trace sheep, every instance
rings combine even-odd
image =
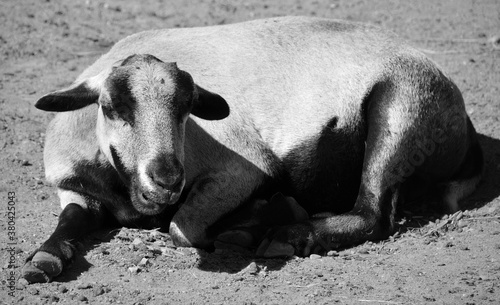
[[[393,231],[396,206],[405,198],[408,189],[423,182],[437,187],[445,208],[451,211],[459,209],[458,201],[473,191],[481,177],[483,165],[482,152],[458,87],[433,62],[389,32],[367,24],[306,17],[280,17],[219,26],[146,31],[125,38],[83,72],[71,87],[44,95],[35,105],[42,110],[59,112],[48,126],[44,156],[47,180],[57,187],[62,209],[55,232],[27,259],[22,275],[30,282],[47,282],[58,276],[75,255],[74,241],[107,224],[168,230],[176,246],[212,247],[215,241],[228,242],[232,234],[248,236],[237,228],[241,216],[231,214],[248,206],[260,210],[257,214],[270,219],[271,230],[264,234],[250,234],[257,254],[266,257],[292,255],[306,256],[318,250],[386,238]],[[294,215],[289,222],[271,221],[283,211],[272,207],[281,207]],[[282,204],[254,204],[261,198],[267,200],[280,191]],[[233,223],[215,231],[221,221]]]

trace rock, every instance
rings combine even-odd
[[[66,293],[68,290],[66,286],[62,285],[58,287],[58,291],[61,293]]]
[[[50,294],[48,293],[44,293],[40,295],[42,299],[43,298],[47,298],[46,299],[50,298]]]
[[[78,301],[85,302],[88,300],[87,297],[86,297],[82,295],[78,295],[77,298]]]
[[[259,268],[255,262],[251,262],[249,265],[239,272],[241,274],[249,274],[254,275],[258,274],[259,270]]]
[[[42,298],[47,299],[48,299],[48,302],[51,303],[58,302],[60,298],[55,295],[49,293],[45,293],[41,295]]]
[[[179,247],[177,250],[181,252],[184,255],[188,256],[194,253],[193,248],[185,247]]]
[[[128,270],[130,273],[135,274],[139,273],[142,270],[139,267],[135,266],[131,267],[129,267]]]
[[[138,266],[142,266],[140,267],[146,266],[149,260],[146,258],[142,258],[138,264]]]
[[[22,278],[18,280],[16,287],[16,289],[21,290],[25,289],[29,284],[29,283],[26,279]]]
[[[79,289],[87,289],[92,288],[92,285],[89,283],[82,283],[78,284],[76,288]]]
[[[137,238],[135,238],[132,243],[132,245],[137,246],[143,243],[143,241],[141,239]]]
[[[93,289],[93,295],[95,296],[99,296],[105,293],[105,290],[101,287],[97,287]]]
[[[492,44],[490,45],[494,48],[493,49],[499,50],[500,48],[500,36],[492,36],[487,40]]]
[[[39,290],[37,288],[30,286],[29,285],[27,289],[28,293],[30,293],[32,295],[37,295],[39,294]]]
[[[153,244],[158,247],[165,247],[166,245],[165,241],[159,240],[155,240]]]
[[[55,303],[59,302],[59,297],[58,297],[55,295],[51,295],[49,299],[49,303]]]
[[[340,256],[339,255],[339,253],[338,252],[334,250],[330,250],[329,252],[328,250],[327,256],[334,257]]]
[[[150,236],[156,239],[160,238],[161,237],[161,233],[157,231],[153,231],[149,233]]]
[[[308,257],[311,259],[320,259],[323,257],[320,255],[316,254],[312,254]]]

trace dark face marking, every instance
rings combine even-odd
[[[185,184],[184,169],[184,138],[185,124],[190,113],[205,119],[222,119],[229,115],[229,107],[223,98],[195,85],[190,75],[179,69],[175,63],[166,63],[151,55],[134,55],[125,59],[120,65],[113,68],[104,82],[104,86],[99,97],[100,111],[97,132],[101,149],[119,173],[121,179],[129,185],[131,200],[134,207],[143,214],[152,215],[160,213],[167,205],[175,204],[181,195]]]
[[[195,94],[195,86],[189,74],[178,69],[175,63],[165,63],[154,57],[146,55],[140,55],[126,58],[121,65],[114,68],[105,82],[105,88],[99,99],[102,111],[102,127],[100,143],[103,151],[108,150],[108,157],[115,167],[121,179],[129,186],[132,204],[139,212],[149,215],[158,214],[168,205],[175,204],[184,188],[184,133],[185,123],[192,107]]]
[[[115,147],[111,145],[110,150],[114,165],[117,172],[120,178],[125,185],[130,185],[130,178],[131,174],[127,169],[123,163],[120,157],[118,156],[117,151]]]

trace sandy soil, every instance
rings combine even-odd
[[[222,0],[184,1],[143,0],[137,1],[1,0],[0,5],[0,209],[2,214],[0,240],[0,304],[188,304],[491,304],[498,304],[500,297],[500,66],[500,4],[497,0],[389,1],[340,0],[296,1],[226,1]],[[228,23],[277,15],[313,15],[374,23],[392,30],[426,53],[451,75],[463,92],[468,111],[479,133],[485,152],[487,171],[478,191],[464,202],[464,212],[452,215],[440,215],[429,212],[412,211],[400,214],[398,233],[387,241],[365,244],[333,253],[329,256],[291,259],[260,259],[232,252],[208,253],[194,249],[173,247],[167,234],[126,229],[99,232],[83,240],[76,262],[52,283],[27,285],[14,279],[15,290],[11,290],[9,277],[17,278],[25,258],[47,238],[56,226],[59,204],[53,188],[44,179],[42,155],[45,128],[52,115],[35,110],[33,103],[43,93],[69,85],[81,71],[114,43],[128,34],[151,28],[196,26]],[[7,208],[15,206],[15,224],[9,228]],[[10,244],[8,232],[14,232],[17,238],[14,245]]]

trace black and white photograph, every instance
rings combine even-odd
[[[0,268],[0,304],[153,304],[229,304],[252,305],[307,304],[498,304],[500,297],[500,4],[497,0],[303,0],[141,0],[1,0],[0,5]]]

